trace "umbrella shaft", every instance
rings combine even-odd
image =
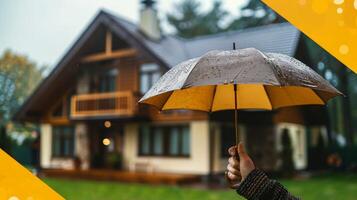
[[[237,103],[237,84],[234,84],[234,91],[235,107],[235,111],[234,109],[235,115],[234,124],[235,130],[235,134],[236,144],[237,146],[239,142],[238,129],[238,120],[237,122],[238,118],[237,120],[238,116]]]

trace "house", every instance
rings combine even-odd
[[[205,175],[223,172],[227,161],[227,148],[234,144],[233,114],[228,111],[211,114],[195,111],[173,111],[160,113],[153,108],[137,104],[138,100],[163,73],[183,60],[199,56],[212,49],[230,49],[233,42],[237,42],[239,48],[254,47],[263,51],[281,53],[296,57],[309,65],[309,59],[299,31],[288,23],[276,24],[236,31],[188,39],[184,39],[169,35],[162,35],[156,16],[156,12],[149,1],[144,1],[139,25],[102,10],[79,37],[47,77],[27,100],[16,114],[15,120],[40,123],[41,142],[40,163],[43,169],[105,169],[120,166],[121,170]],[[239,125],[240,139],[247,144],[247,149],[259,167],[268,170],[277,170],[281,161],[279,152],[282,148],[281,135],[284,129],[288,129],[292,144],[295,169],[305,169],[308,163],[307,146],[317,141],[319,134],[327,136],[324,108],[312,107],[289,107],[275,111],[239,111]]]

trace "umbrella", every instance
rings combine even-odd
[[[310,68],[296,59],[283,54],[273,53],[264,53],[254,48],[250,48],[235,50],[234,44],[234,50],[226,51],[220,51],[216,50],[208,52],[202,56],[185,61],[172,68],[161,77],[139,101],[139,103],[149,104],[160,110],[166,110],[185,109],[212,112],[224,110],[235,110],[235,122],[234,120],[236,139],[236,144],[238,144],[237,109],[270,110],[288,106],[305,105],[324,105],[329,99],[342,94],[319,75]]]

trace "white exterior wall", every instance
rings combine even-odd
[[[300,170],[305,169],[307,166],[307,149],[306,134],[306,130],[304,125],[297,124],[291,123],[278,123],[276,126],[276,148],[278,152],[281,152],[282,148],[281,137],[282,131],[285,127],[289,130],[289,134],[291,141],[293,152],[293,158],[295,169]]]
[[[186,158],[164,157],[160,157],[138,156],[139,124],[129,124],[125,126],[124,133],[124,150],[123,154],[124,160],[124,166],[127,170],[132,165],[136,163],[147,163],[153,166],[153,171],[158,172],[176,173],[191,174],[200,174],[204,175],[209,173],[209,121],[194,121],[190,123],[190,157]]]
[[[74,164],[72,159],[64,158],[52,158],[52,126],[49,124],[41,124],[41,137],[40,158],[40,164],[42,168],[53,168],[68,169],[72,169],[74,168]]]
[[[41,167],[46,168],[50,168],[51,164],[52,145],[52,128],[50,124],[41,124],[40,131],[41,129],[41,138],[40,157],[40,163]]]
[[[85,123],[79,123],[75,125],[75,155],[77,155],[81,162],[81,169],[89,169],[90,165],[90,160],[89,141],[87,127]]]

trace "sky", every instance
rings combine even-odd
[[[138,22],[139,16],[140,4],[140,0],[0,0],[0,55],[4,50],[9,49],[13,51],[27,56],[39,65],[46,65],[50,67],[54,66],[66,52],[81,33],[96,15],[100,9],[105,9],[130,20],[134,22]],[[175,12],[175,5],[182,0],[157,0],[158,15],[162,23],[162,27],[166,33],[173,33],[174,29],[166,22],[165,18],[166,14]],[[221,0],[223,4],[223,8],[229,12],[232,16],[239,16],[238,9],[247,2],[244,0]],[[202,6],[202,11],[209,10],[214,0],[199,0]]]

